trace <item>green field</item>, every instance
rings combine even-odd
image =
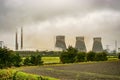
[[[60,63],[60,61],[59,57],[42,57],[42,62],[43,60],[44,64],[49,63],[54,63],[52,64],[59,63]]]
[[[43,60],[44,64],[50,63],[50,64],[54,63],[53,64],[57,63],[55,64],[60,63],[60,58],[58,57],[42,57],[42,62]],[[118,58],[114,56],[108,56],[108,61],[113,61],[118,60]]]

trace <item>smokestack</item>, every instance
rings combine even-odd
[[[23,28],[21,26],[21,51],[23,48]]]
[[[84,40],[84,37],[76,37],[76,42],[75,47],[78,51],[82,52],[86,52],[87,51],[86,48]]]
[[[18,35],[16,30],[15,39],[15,50],[18,50]]]
[[[65,37],[66,36],[56,36],[56,40],[55,47],[59,48],[63,50],[66,50]]]
[[[92,51],[95,52],[103,52],[103,48],[101,40],[101,37],[96,37],[93,39],[94,43],[93,41],[93,46]]]

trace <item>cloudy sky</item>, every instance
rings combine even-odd
[[[75,37],[78,36],[84,36],[85,38],[85,42],[88,50],[91,50],[93,42],[93,37],[102,37],[102,41],[104,49],[107,47],[104,45],[110,45],[110,49],[113,50],[115,47],[115,41],[116,39],[118,43],[118,47],[120,47],[120,0],[0,0],[0,41],[4,41],[7,46],[12,49],[14,49],[15,41],[15,34],[16,30],[20,33],[20,27],[22,26],[24,29],[24,49],[31,49],[50,50],[54,50],[55,38],[56,35],[65,35],[66,37],[66,44],[74,46],[75,44]]]

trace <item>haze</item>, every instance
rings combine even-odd
[[[17,29],[20,34],[20,28],[23,27],[24,31],[24,49],[29,49],[50,50],[54,50],[55,38],[56,35],[65,35],[66,37],[66,42],[67,46],[70,45],[74,46],[75,44],[75,37],[78,36],[83,36],[85,37],[85,41],[87,48],[87,50],[91,50],[93,41],[93,37],[102,37],[102,41],[104,49],[106,49],[106,45],[110,45],[110,49],[112,50],[115,48],[114,45],[116,39],[118,43],[118,47],[120,47],[120,0],[0,0],[0,41],[4,41],[6,46],[10,48],[11,49],[15,49],[15,33]]]

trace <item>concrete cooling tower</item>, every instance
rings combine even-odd
[[[93,38],[93,46],[92,51],[95,52],[102,52],[103,50],[102,42],[101,41],[101,37],[95,37],[97,38]]]
[[[65,37],[66,36],[56,36],[56,40],[55,47],[60,48],[58,49],[66,50]]]
[[[75,48],[79,50],[78,51],[82,52],[86,52],[87,51],[86,48],[84,40],[84,37],[76,37],[76,41]]]

